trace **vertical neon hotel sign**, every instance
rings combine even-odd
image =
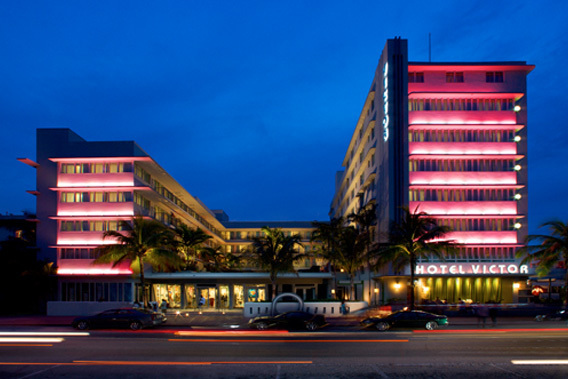
[[[384,113],[383,122],[383,136],[385,143],[389,137],[389,125],[390,121],[389,117],[388,108],[389,97],[388,90],[388,62],[386,62],[383,68],[383,115]]]

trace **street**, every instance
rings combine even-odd
[[[50,328],[40,327],[2,328],[10,334],[1,334],[1,338],[24,338],[20,340],[1,340],[0,345],[0,378],[54,378],[58,377],[91,378],[177,377],[210,378],[356,378],[454,377],[517,378],[568,378],[568,331],[563,324],[560,328],[538,329],[473,329],[435,331],[411,330],[381,332],[364,330],[304,332],[271,331],[267,332],[254,331],[149,329],[137,332],[100,330],[77,334],[70,328]],[[30,340],[33,336],[23,332],[50,333],[36,336],[41,340]],[[43,342],[41,338],[61,338],[60,342]]]

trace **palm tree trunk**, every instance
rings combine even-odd
[[[140,282],[142,293],[142,300],[144,307],[148,307],[148,301],[145,290],[145,282],[144,269],[142,259],[141,257],[138,257],[139,266],[140,274]]]
[[[413,310],[415,306],[415,289],[414,285],[415,279],[415,258],[414,254],[411,254],[410,259],[410,269],[411,273],[410,278],[410,309]]]
[[[354,278],[354,274],[351,274],[350,277],[350,292],[351,292],[350,296],[350,300],[356,300],[355,291]]]
[[[568,265],[565,264],[566,269],[565,280],[565,291],[566,291],[565,295],[565,299],[564,304],[565,304],[565,308],[568,309]]]

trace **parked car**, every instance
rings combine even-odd
[[[442,326],[448,325],[448,321],[447,316],[439,315],[418,310],[401,310],[385,316],[371,317],[365,319],[360,323],[365,327],[373,327],[380,331],[385,331],[394,328],[425,328],[428,330],[434,330]]]
[[[265,330],[270,328],[279,329],[292,329],[313,331],[326,325],[325,317],[322,315],[309,313],[301,311],[297,311],[293,312],[287,312],[274,316],[262,316],[253,318],[249,320],[249,325],[251,328],[255,328],[259,330]]]
[[[119,309],[110,309],[102,312],[95,315],[78,317],[73,320],[72,326],[77,329],[82,330],[100,328],[128,328],[132,330],[137,330],[162,324],[167,320],[164,315],[149,310],[129,308],[123,308]]]
[[[535,321],[540,321],[538,322],[547,321],[568,321],[568,311],[564,309],[562,309],[543,315],[538,315],[535,317]]]

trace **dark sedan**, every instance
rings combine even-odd
[[[362,321],[361,324],[366,327],[373,327],[380,331],[385,331],[394,328],[425,328],[428,330],[434,330],[441,326],[445,326],[448,325],[448,321],[447,316],[439,315],[417,310],[408,311],[407,309],[402,311],[398,311],[382,317],[371,317]]]
[[[82,330],[100,328],[128,328],[132,330],[137,330],[158,325],[166,321],[165,316],[149,310],[128,308],[121,309],[113,309],[107,310],[95,315],[78,317],[73,320],[72,326],[77,329]]]
[[[249,324],[250,328],[255,328],[259,330],[265,330],[270,328],[279,329],[287,329],[306,330],[313,331],[326,325],[325,316],[299,311],[289,312],[280,314],[276,316],[262,316],[250,319]]]
[[[535,317],[535,321],[568,321],[568,311],[563,309],[562,309],[546,314],[542,315],[538,315]]]

